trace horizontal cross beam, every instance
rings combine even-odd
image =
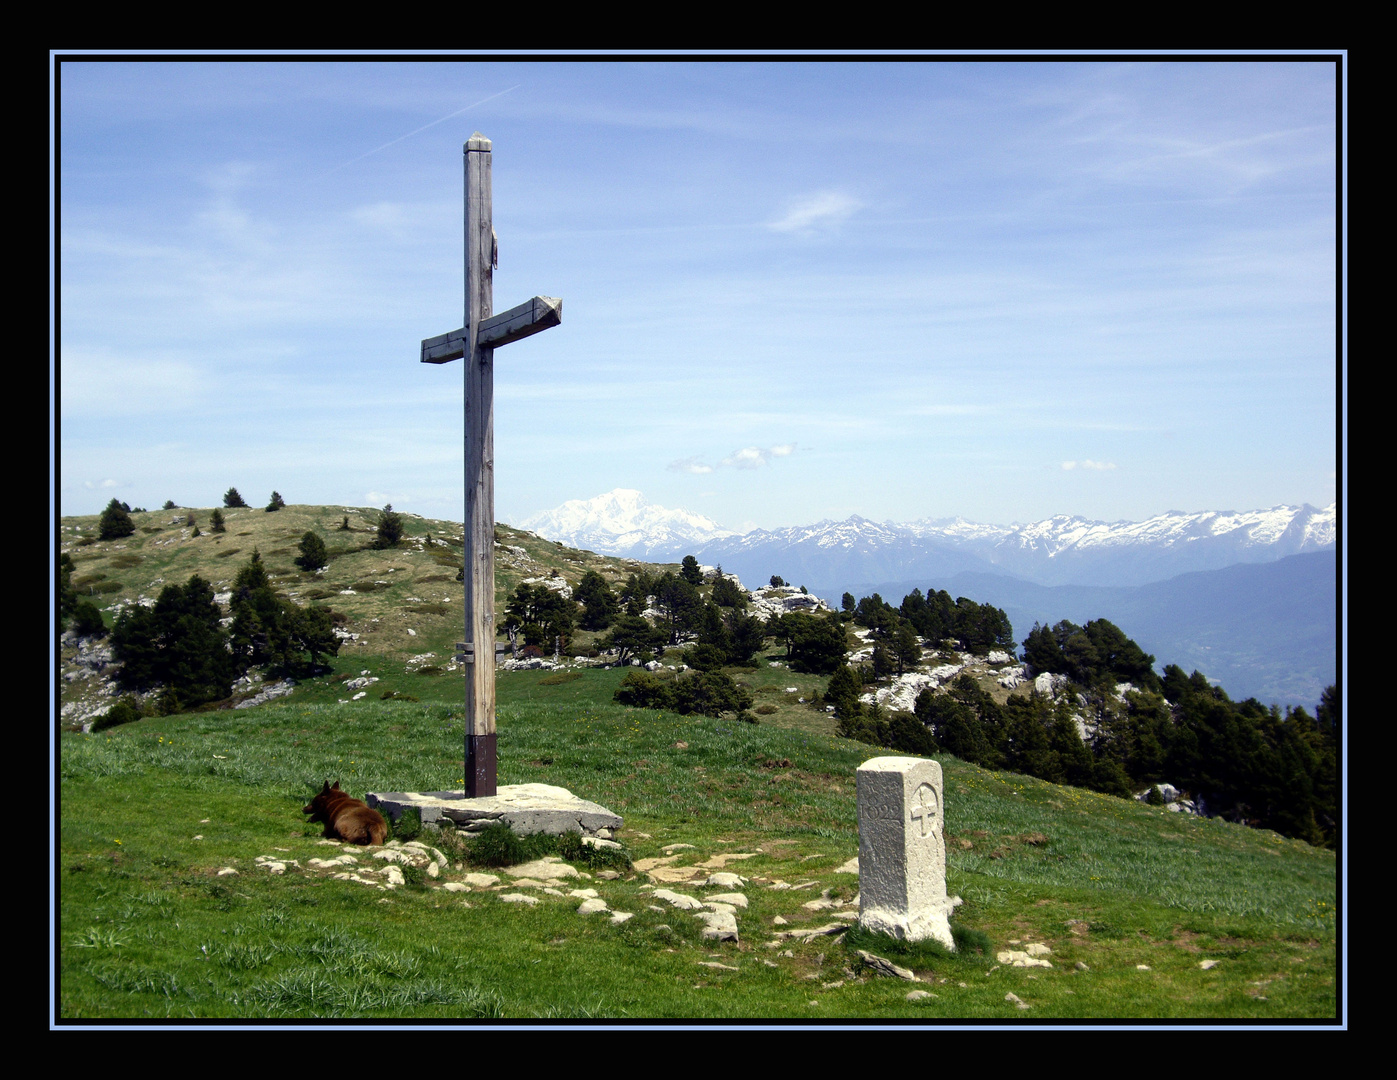
[[[477,341],[479,347],[495,348],[526,337],[561,323],[562,299],[540,296],[536,296],[527,302],[481,321]],[[439,364],[446,363],[463,357],[466,339],[466,328],[461,328],[445,334],[423,340],[421,344],[421,362]]]

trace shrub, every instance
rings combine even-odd
[[[420,811],[414,807],[407,807],[392,824],[392,828],[394,837],[404,842],[416,839],[423,829]]]
[[[341,531],[350,531],[349,519],[347,515],[342,517],[342,522],[338,529]]]
[[[673,684],[653,674],[642,671],[631,671],[626,675],[613,695],[613,700],[621,704],[633,707],[662,709],[672,707],[674,703],[674,695]]]
[[[507,825],[502,823],[494,823],[481,830],[468,845],[470,861],[476,865],[490,867],[504,867],[527,861],[529,856],[523,838]]]
[[[113,498],[101,515],[99,523],[99,535],[102,540],[122,538],[132,535],[135,531],[135,526],[130,516],[128,507]]]
[[[265,512],[273,512],[278,511],[286,505],[284,501],[278,492],[274,490],[268,504],[265,508]]]
[[[581,862],[593,868],[615,868],[623,870],[631,870],[632,862],[629,856],[623,849],[607,847],[586,843],[580,832],[570,831],[557,838],[557,854],[568,862]]]
[[[96,606],[89,601],[81,601],[76,604],[73,613],[73,630],[80,636],[103,636],[108,632],[102,614]]]
[[[128,695],[123,697],[114,705],[94,721],[90,730],[94,732],[107,729],[119,725],[139,720],[142,714],[135,696]]]
[[[228,508],[235,508],[246,507],[247,505],[238,491],[235,487],[230,487],[223,497],[223,505]]]
[[[177,508],[177,504],[172,500],[167,499],[162,508],[164,510],[171,510]]]

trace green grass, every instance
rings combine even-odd
[[[503,903],[496,892],[447,893],[430,880],[388,892],[292,867],[279,877],[259,868],[258,855],[307,861],[330,853],[299,811],[314,787],[336,778],[350,792],[460,788],[462,736],[459,705],[389,701],[272,703],[256,709],[152,718],[94,735],[60,736],[59,1015],[66,1020],[127,1017],[702,1018],[990,1018],[1011,1022],[1052,1018],[1333,1018],[1335,1014],[1335,855],[1277,835],[985,770],[944,757],[949,887],[965,899],[956,920],[1000,951],[1031,940],[1049,944],[1053,969],[1014,969],[976,952],[889,958],[916,971],[934,997],[907,1002],[908,983],[868,975],[846,941],[829,936],[765,947],[776,931],[824,924],[830,913],[802,907],[825,891],[849,899],[858,883],[836,869],[857,852],[854,770],[876,750],[815,732],[628,709],[609,702],[621,671],[586,671],[580,679],[548,683],[546,671],[499,676],[499,781],[560,784],[625,816],[621,840],[634,861],[660,857],[675,842],[680,863],[750,853],[724,867],[749,879],[738,944],[703,941],[698,920],[653,900],[636,872],[583,881],[631,921],[577,915],[578,899],[540,894],[537,906]],[[421,678],[454,694],[456,680]],[[1010,991],[1032,1007],[1022,1012],[1004,999]],[[777,879],[804,889],[766,889]]]

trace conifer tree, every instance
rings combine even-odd
[[[381,513],[378,524],[377,535],[373,545],[376,549],[384,549],[396,546],[401,539],[403,532],[402,516],[393,511],[391,504],[386,504]]]
[[[227,508],[237,508],[246,507],[247,505],[238,491],[235,487],[230,487],[223,497],[223,505]]]
[[[135,526],[130,516],[129,509],[117,500],[113,498],[101,515],[99,522],[99,535],[102,540],[117,539],[132,535],[135,531]]]
[[[297,566],[308,572],[312,572],[328,565],[328,550],[323,540],[314,531],[307,531],[301,539],[299,545],[300,555],[295,561]]]

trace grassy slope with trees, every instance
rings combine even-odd
[[[414,669],[413,657],[448,654],[458,630],[456,608],[437,615],[427,594],[460,559],[453,525],[404,516],[404,543],[385,552],[371,547],[377,511],[287,506],[276,512],[225,509],[228,532],[210,543],[170,512],[134,516],[137,531],[124,541],[74,543],[96,533],[96,519],[64,519],[65,538],[94,600],[133,595],[207,567],[221,592],[233,583],[225,550],[258,546],[284,595],[321,592],[363,637],[331,662],[338,676],[370,669],[382,678],[369,699],[347,704],[333,676],[303,684],[292,700],[245,711],[152,717],[97,735],[61,736],[62,996],[64,1015],[971,1016],[1008,1016],[1003,995],[1010,985],[1043,1016],[1334,1016],[1334,855],[1265,831],[1190,817],[941,757],[946,770],[952,889],[968,899],[960,917],[1002,948],[1012,939],[1047,940],[1062,963],[1036,981],[977,956],[921,962],[924,975],[937,968],[936,998],[914,1008],[888,980],[855,981],[842,974],[850,955],[823,938],[784,957],[753,948],[774,915],[809,923],[799,895],[750,888],[740,945],[700,943],[679,913],[649,914],[637,880],[612,885],[611,907],[641,912],[623,930],[581,921],[565,903],[519,913],[513,930],[496,924],[502,907],[488,894],[464,914],[435,889],[406,889],[378,909],[360,885],[255,874],[251,859],[278,846],[316,855],[298,812],[309,786],[337,776],[353,791],[460,786],[459,681]],[[679,840],[708,853],[765,849],[740,867],[745,875],[813,881],[836,896],[856,883],[832,870],[857,851],[852,774],[869,749],[832,735],[835,719],[790,700],[824,690],[826,676],[764,666],[735,672],[764,711],[761,725],[614,705],[622,670],[502,673],[499,679],[501,782],[555,782],[612,806],[628,818],[622,838],[637,859]],[[500,526],[499,610],[522,579],[559,572],[576,588],[592,570],[620,593],[636,565],[575,552]],[[322,536],[331,557],[323,575],[293,565],[307,530]],[[572,645],[586,649],[606,633],[578,627]],[[519,970],[544,957],[557,981]],[[243,868],[235,886],[215,874],[229,863]],[[714,956],[744,974],[696,967]],[[345,597],[334,586],[383,582]],[[1203,974],[1199,957],[1225,961]]]

